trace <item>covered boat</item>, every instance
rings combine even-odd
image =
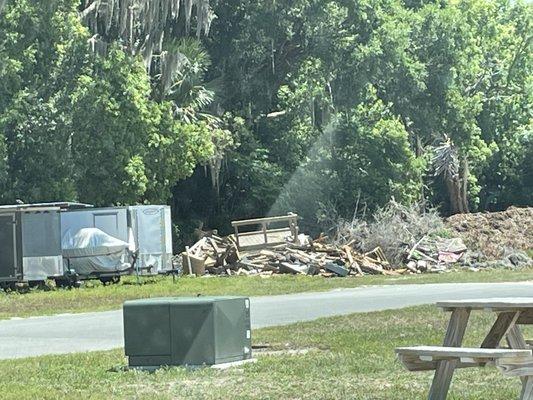
[[[122,272],[129,270],[132,266],[130,262],[132,258],[129,249],[129,244],[104,232],[97,228],[82,228],[72,236],[69,231],[65,232],[62,241],[62,249],[63,257],[66,262],[69,272],[74,272],[80,275],[95,275]]]

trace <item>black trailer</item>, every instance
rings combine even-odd
[[[17,213],[14,211],[8,211],[4,212],[0,212],[0,285],[7,286],[22,279],[22,264],[21,233],[20,224],[17,224]]]
[[[41,281],[63,275],[63,267],[61,251],[60,215],[58,207],[27,207],[16,205],[12,206],[0,206],[0,282],[5,283],[1,286],[9,286],[18,281],[26,281],[30,282]]]

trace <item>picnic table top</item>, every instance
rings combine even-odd
[[[496,298],[474,299],[455,300],[445,301],[440,301],[436,303],[436,307],[447,309],[465,308],[474,309],[505,310],[526,309],[533,308],[533,297],[518,297],[514,298]]]
[[[412,347],[402,347],[396,348],[396,353],[399,353],[408,355],[410,354],[418,356],[433,356],[460,357],[483,358],[521,357],[530,356],[532,355],[532,350],[528,349],[512,349],[476,348],[454,347],[430,346],[416,346]]]

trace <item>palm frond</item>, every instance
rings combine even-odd
[[[457,149],[449,138],[445,136],[445,140],[438,146],[434,148],[434,152],[433,156],[432,161],[435,171],[435,176],[441,175],[448,178],[454,177],[458,175],[459,171],[459,160],[458,153]]]

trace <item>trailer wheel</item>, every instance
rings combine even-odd
[[[44,280],[40,280],[36,281],[30,281],[29,280],[28,285],[30,289],[49,290],[49,288]]]
[[[67,281],[66,279],[55,279],[55,283],[57,288],[63,288],[68,286]]]
[[[16,282],[8,281],[6,282],[0,282],[0,289],[4,290],[5,292],[14,291],[16,290]]]
[[[55,279],[56,285],[57,287],[62,288],[78,288],[80,287],[82,283],[79,279],[79,278],[78,274],[72,273],[68,273],[63,276],[63,277]]]
[[[121,277],[118,275],[116,276],[104,277],[100,277],[99,279],[102,284],[105,285],[114,284],[118,284],[120,281]]]

